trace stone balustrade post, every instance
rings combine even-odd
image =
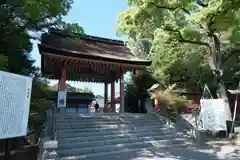
[[[55,140],[49,140],[51,141],[47,141],[43,143],[43,147],[44,151],[42,155],[42,160],[56,160],[57,156],[57,154],[56,150],[58,146],[58,142]]]

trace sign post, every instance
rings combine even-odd
[[[240,93],[240,81],[238,87],[236,90],[228,90],[230,93],[235,95],[236,96],[235,101],[234,110],[233,117],[231,125],[231,127],[229,135],[230,139],[233,135],[234,125],[236,117],[237,108],[238,104],[238,98],[240,97],[238,97]]]
[[[58,91],[58,101],[57,106],[58,108],[65,107],[66,107],[66,91]]]
[[[26,136],[27,134],[28,126],[28,122],[30,106],[30,102],[32,86],[32,79],[33,78],[20,75],[10,73],[6,72],[0,71],[0,124],[0,139],[6,139],[6,146],[5,151],[6,156],[8,156],[9,150],[9,139],[12,138]]]

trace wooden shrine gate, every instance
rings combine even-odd
[[[39,49],[41,56],[41,68],[43,76],[47,78],[52,79],[59,80],[58,91],[66,91],[66,81],[77,81],[99,83],[104,83],[105,87],[104,93],[104,97],[105,106],[108,102],[108,85],[111,84],[111,106],[113,111],[115,111],[115,81],[120,80],[120,112],[124,112],[124,74],[129,71],[135,72],[134,71],[142,69],[151,64],[151,61],[145,60],[137,57],[131,53],[129,49],[125,46],[123,41],[109,39],[86,35],[72,34],[74,33],[69,34],[64,32],[60,30],[51,30],[47,33],[42,35],[41,44],[39,44]]]

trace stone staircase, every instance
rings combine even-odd
[[[80,160],[84,159],[91,160],[103,159],[108,160],[119,159],[124,159],[122,156],[130,155],[137,152],[142,152],[147,149],[177,147],[188,146],[192,144],[181,134],[176,133],[176,129],[168,127],[164,119],[153,114],[134,114],[126,113],[122,114],[114,113],[93,113],[91,114],[80,114],[56,115],[56,128],[58,144],[58,148],[57,151],[59,160]]]

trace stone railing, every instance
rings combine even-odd
[[[124,134],[129,134],[129,130],[133,132],[132,137],[132,138],[137,139],[138,137],[136,135],[136,127],[127,120],[124,120],[126,119],[122,116],[117,112],[116,112],[118,115],[120,119],[125,125]]]
[[[58,145],[55,128],[55,123],[54,110],[50,109],[47,113],[45,124],[43,128],[40,140],[39,146],[39,150],[37,160],[54,160],[57,158],[57,154],[56,150],[58,146]]]

